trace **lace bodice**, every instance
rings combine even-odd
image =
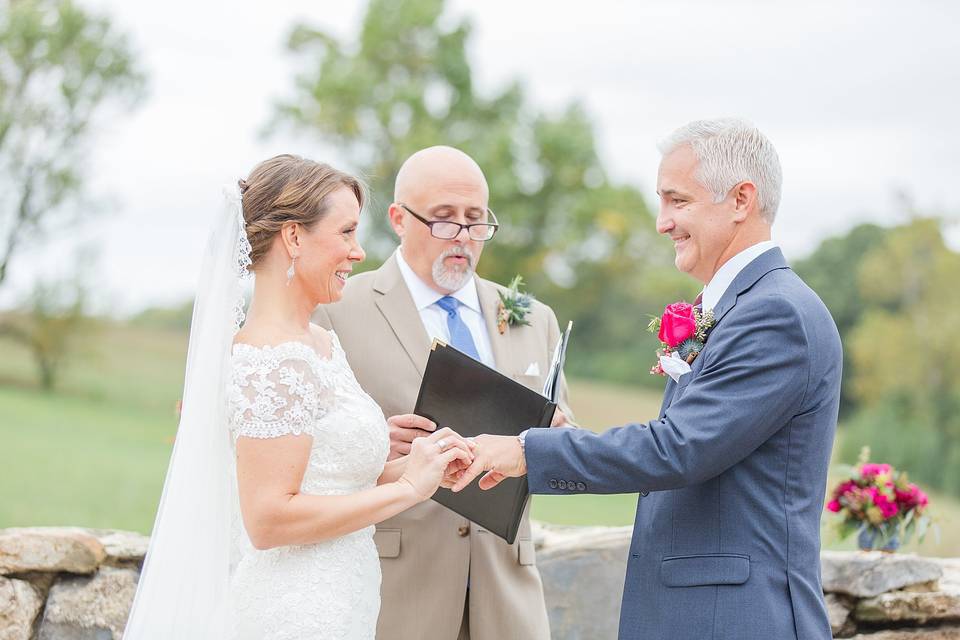
[[[229,389],[229,426],[234,443],[238,437],[265,438],[305,434],[312,437],[311,451],[301,486],[302,493],[317,495],[346,495],[374,487],[390,451],[387,426],[380,407],[360,388],[335,334],[331,333],[331,356],[325,359],[304,343],[290,342],[264,347],[235,344],[232,356],[233,373]],[[234,526],[237,558],[230,589],[236,638],[268,638],[287,640],[311,638],[373,639],[379,608],[380,566],[373,540],[373,527],[316,544],[284,547],[261,551],[253,548],[238,519]]]
[[[306,493],[327,495],[350,493],[374,486],[381,472],[389,450],[387,427],[381,410],[358,384],[335,334],[331,332],[332,346],[330,358],[323,358],[309,346],[300,342],[288,342],[273,346],[257,347],[236,343],[233,352],[233,373],[230,391],[230,427],[234,439],[241,436],[263,438],[306,434],[314,437],[311,453],[301,490]]]

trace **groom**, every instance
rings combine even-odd
[[[474,276],[485,243],[494,237],[496,219],[488,208],[488,185],[477,162],[457,149],[437,145],[417,152],[404,162],[396,178],[394,202],[389,207],[390,224],[400,239],[400,248],[377,270],[349,278],[340,303],[319,308],[314,321],[336,332],[360,384],[389,416],[413,411],[433,337],[441,339],[530,388],[541,389],[560,330],[552,309],[535,301],[524,325],[498,325],[499,285]],[[435,502],[428,501],[377,526],[375,537],[383,569],[382,604],[377,633],[378,640],[548,640],[549,629],[541,581],[536,565],[527,510],[513,546]],[[408,453],[412,439],[428,434],[417,429],[396,428],[391,434],[391,458]],[[565,386],[560,397],[563,413],[569,416]]]
[[[480,436],[475,460],[454,489],[460,489],[485,470],[480,486],[488,489],[505,476],[527,475],[531,492],[545,494],[640,492],[621,609],[620,638],[651,640],[827,640],[831,635],[820,582],[819,525],[838,410],[842,348],[834,322],[819,298],[791,271],[769,234],[780,199],[781,169],[774,147],[757,129],[742,121],[725,119],[693,122],[676,131],[663,145],[658,180],[660,202],[657,229],[674,241],[676,267],[704,283],[701,308],[713,311],[716,321],[690,371],[667,385],[658,420],[611,429],[598,435],[586,430],[531,429],[519,438]]]

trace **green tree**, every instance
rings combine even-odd
[[[860,224],[844,235],[824,240],[812,254],[794,265],[794,269],[821,298],[830,311],[844,342],[844,355],[841,394],[841,416],[848,416],[856,409],[857,401],[851,382],[854,378],[854,363],[850,356],[850,347],[846,339],[861,319],[866,304],[861,294],[860,269],[864,257],[885,240],[889,230],[874,224]]]
[[[28,240],[36,243],[57,221],[62,223],[70,205],[82,196],[83,172],[91,130],[99,117],[106,117],[110,104],[129,106],[140,96],[144,78],[136,68],[126,38],[115,30],[108,19],[85,11],[70,0],[16,0],[3,3],[0,13],[0,187],[0,286],[6,279],[11,261]]]
[[[56,385],[62,365],[75,347],[83,334],[93,328],[94,322],[86,315],[86,288],[77,281],[38,282],[20,309],[3,314],[0,318],[0,337],[6,337],[22,344],[29,350],[37,367],[40,386],[44,391],[52,391]]]
[[[444,0],[371,0],[356,41],[342,41],[303,24],[293,28],[288,45],[301,64],[292,97],[277,106],[277,124],[313,133],[345,154],[355,169],[370,181],[375,212],[365,245],[370,255],[367,268],[375,267],[397,244],[383,212],[392,199],[393,183],[401,163],[414,151],[437,143],[459,147],[475,158],[488,176],[492,207],[501,220],[501,231],[485,250],[481,274],[502,283],[521,273],[532,293],[554,306],[561,321],[573,319],[577,328],[570,355],[572,373],[663,385],[647,374],[656,344],[644,331],[646,317],[679,295],[694,296],[695,284],[674,273],[670,244],[656,238],[653,217],[636,188],[611,183],[598,155],[592,123],[584,108],[577,101],[551,114],[530,106],[519,80],[485,96],[475,88],[467,48],[471,30],[470,22],[444,15]]]
[[[867,415],[879,420],[871,431],[865,422],[853,438],[848,433],[848,455],[868,437],[875,453],[910,467],[911,474],[956,493],[960,493],[960,343],[955,332],[960,325],[960,292],[955,283],[960,270],[960,255],[945,244],[939,218],[918,218],[889,232],[884,242],[864,256],[858,275],[860,290],[866,310],[847,341],[855,369],[851,388]]]

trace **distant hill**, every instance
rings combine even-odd
[[[140,327],[173,330],[189,330],[193,309],[193,300],[191,299],[181,304],[167,307],[151,307],[139,313],[130,320],[130,324]]]

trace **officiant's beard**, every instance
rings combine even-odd
[[[474,274],[474,258],[470,251],[461,246],[455,246],[444,251],[434,262],[432,268],[433,281],[440,287],[451,292],[457,291],[465,285]],[[461,266],[448,266],[445,262],[447,258],[453,256],[461,256],[466,258],[466,264]]]

